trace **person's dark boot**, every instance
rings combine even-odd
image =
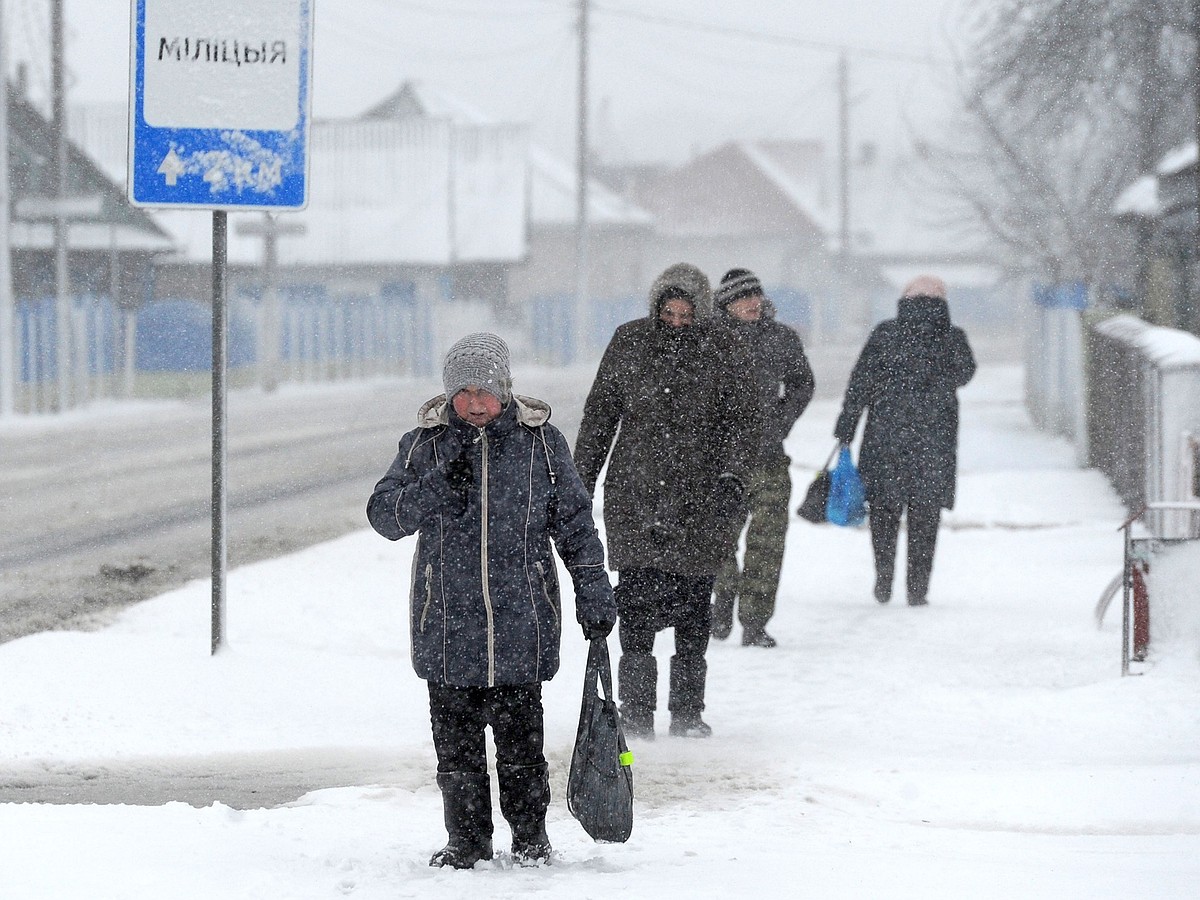
[[[777,646],[775,639],[766,632],[764,627],[756,625],[743,626],[742,638],[741,642],[743,646],[750,646],[764,648],[773,648]]]
[[[550,801],[550,791],[547,763],[537,765],[523,766],[497,765],[501,810],[512,831],[512,855],[518,865],[534,865],[550,862],[552,848],[545,829],[546,814]]]
[[[712,736],[712,728],[702,720],[699,713],[691,712],[673,714],[669,728],[670,735],[674,737],[697,738],[707,738]]]
[[[881,604],[885,604],[889,602],[891,598],[891,577],[886,579],[881,576],[877,576],[874,588],[874,598]]]
[[[654,740],[654,713],[656,708],[657,668],[656,658],[650,654],[623,654],[618,663],[618,694],[621,704],[619,712],[623,731],[627,737]]]
[[[490,786],[490,777],[486,774],[464,773],[438,773],[437,782],[442,793],[445,825],[449,839],[445,847],[433,854],[429,864],[434,867],[471,868],[480,860],[489,860],[493,857],[492,835],[493,831]]]
[[[619,709],[619,717],[622,731],[626,738],[649,740],[655,740],[654,710],[644,710],[629,704],[623,704]]]
[[[670,675],[670,695],[669,706],[671,717],[669,732],[672,736],[705,738],[711,736],[712,730],[701,718],[701,713],[704,708],[704,700],[707,664],[703,656],[677,654],[671,658]]]
[[[734,610],[737,596],[727,590],[719,590],[715,593],[712,608],[711,635],[719,640],[728,638],[732,630]]]

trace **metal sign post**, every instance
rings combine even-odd
[[[129,200],[136,206],[213,209],[212,486],[212,650],[215,654],[225,640],[226,522],[227,210],[299,210],[307,204],[313,0],[131,0],[132,23],[129,170]]]

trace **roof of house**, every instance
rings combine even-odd
[[[66,236],[70,250],[109,250],[114,247],[123,251],[160,252],[170,250],[172,243],[169,236],[146,212],[128,204],[121,179],[115,179],[76,142],[68,140],[65,178],[67,195],[71,198],[96,198],[100,202],[98,211],[73,216]],[[10,89],[8,99],[8,138],[10,181],[14,212],[10,225],[10,242],[15,249],[49,250],[54,247],[53,222],[27,209],[28,201],[46,200],[55,194],[55,186],[51,184],[50,160],[54,157],[53,132],[50,124],[33,105]]]
[[[530,144],[528,157],[530,181],[529,213],[533,226],[573,226],[576,220],[578,173],[576,166],[536,144]],[[406,81],[393,92],[363,113],[362,118],[400,120],[442,118],[462,124],[495,124],[495,120],[463,100],[416,81]],[[587,214],[590,226],[621,226],[648,227],[653,224],[653,215],[596,178],[588,178]]]
[[[819,174],[817,167],[788,171],[781,161],[749,142],[731,142],[699,156],[684,165],[664,172],[639,184],[636,199],[655,215],[660,233],[681,236],[707,236],[788,234],[815,246],[824,245],[826,234],[811,198],[818,194],[819,188],[809,176]],[[809,146],[814,153],[819,149],[815,144]]]
[[[831,253],[841,250],[841,207],[835,163],[819,140],[775,140],[728,142],[678,168],[639,182],[637,198],[658,215],[660,231],[684,235],[723,235],[788,234]],[[878,156],[855,163],[850,167],[849,247],[857,256],[889,261],[971,257],[973,248],[964,248],[963,239],[937,222],[936,210],[927,207],[918,177],[919,165],[915,158]]]

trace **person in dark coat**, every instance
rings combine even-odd
[[[706,738],[712,730],[703,719],[713,580],[745,517],[744,494],[758,450],[762,416],[756,393],[743,376],[750,366],[745,350],[729,331],[711,323],[711,291],[707,277],[692,265],[680,263],[667,268],[650,289],[649,316],[620,325],[606,348],[586,401],[574,457],[587,491],[593,491],[605,462],[604,519],[610,566],[618,572],[617,597],[621,654],[618,666],[618,692],[627,735],[652,738],[658,673],[652,645],[659,630],[674,627],[675,649],[670,671],[671,735]]]
[[[735,267],[726,273],[714,298],[718,322],[731,330],[748,346],[752,369],[747,373],[757,386],[763,417],[758,457],[748,486],[749,520],[741,569],[733,547],[718,573],[715,586],[711,631],[715,638],[724,639],[730,635],[735,605],[742,628],[742,645],[769,648],[777,645],[765,627],[773,614],[785,548],[791,496],[790,462],[782,443],[813,397],[815,380],[798,333],[775,319],[774,307],[764,295],[760,279],[750,270]]]
[[[544,827],[550,792],[545,755],[541,683],[553,677],[559,666],[562,608],[552,542],[574,582],[576,616],[589,640],[605,639],[616,621],[616,608],[589,496],[572,461],[565,437],[549,422],[550,408],[542,401],[512,394],[507,345],[496,335],[481,333],[464,337],[448,351],[444,368],[445,393],[425,403],[418,414],[418,427],[403,436],[394,462],[375,488],[366,508],[371,527],[390,541],[417,534],[410,599],[411,654],[416,673],[428,682],[432,730],[449,842],[430,859],[430,865],[466,868],[492,856],[492,813],[484,728],[492,726],[502,812],[512,829],[514,859],[521,864],[548,860],[552,849]]]
[[[875,597],[881,604],[890,601],[900,520],[906,512],[908,539],[907,598],[910,606],[925,606],[942,510],[954,506],[957,471],[958,400],[956,391],[970,381],[977,367],[964,331],[951,323],[943,280],[926,274],[915,279],[904,289],[896,318],[882,322],[873,330],[853,370],[833,435],[846,446],[853,441],[861,413],[868,410],[858,464],[869,506],[870,527],[876,572]]]

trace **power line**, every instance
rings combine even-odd
[[[528,18],[541,17],[544,12],[531,9],[513,9],[509,2],[498,7],[495,3],[489,2],[481,6],[455,6],[444,3],[424,3],[417,0],[370,0],[376,5],[388,10],[407,9],[437,16],[456,18],[470,18],[478,20],[510,20],[516,17]]]
[[[604,4],[595,4],[595,11],[620,18],[700,32],[738,37],[748,40],[791,47],[796,47],[835,53],[845,53],[852,56],[869,57],[933,66],[953,66],[952,60],[926,55],[920,55],[891,50],[816,40],[794,36],[714,24],[667,15],[642,12]]]

